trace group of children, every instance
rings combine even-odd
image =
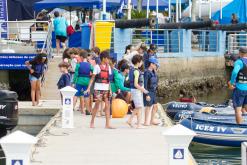
[[[124,59],[118,62],[114,58],[110,56],[110,52],[107,50],[100,52],[99,47],[95,47],[90,50],[85,50],[77,48],[70,48],[65,50],[63,56],[63,61],[58,65],[62,74],[57,84],[58,88],[60,89],[67,86],[73,86],[77,91],[74,100],[74,107],[75,107],[77,100],[80,99],[80,109],[83,114],[91,114],[92,116],[90,126],[92,128],[96,127],[94,122],[99,110],[101,115],[103,110],[104,114],[105,112],[106,122],[105,128],[111,129],[113,128],[110,123],[110,117],[111,102],[113,98],[123,99],[128,105],[132,113],[127,123],[130,127],[143,128],[141,123],[142,119],[142,110],[145,106],[145,119],[144,126],[157,125],[154,117],[157,110],[157,103],[156,94],[158,83],[157,70],[159,66],[158,60],[154,56],[150,56],[144,53],[133,55],[131,62]],[[137,117],[137,126],[135,127],[133,123],[134,117]],[[153,45],[150,46],[150,51],[154,50]],[[145,63],[145,69],[143,69]],[[150,112],[151,114],[151,120],[150,117]],[[93,107],[93,102],[95,103]]]

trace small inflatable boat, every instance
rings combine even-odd
[[[228,102],[221,104],[216,105],[214,104],[210,104],[203,102],[193,103],[175,102],[170,102],[164,105],[164,109],[166,109],[166,111],[169,117],[173,120],[175,120],[175,116],[187,114],[192,114],[195,112],[209,113],[216,114],[230,114],[234,113],[234,109],[229,104],[229,102]]]
[[[242,142],[247,141],[247,116],[244,116],[245,121],[244,124],[239,124],[241,125],[236,124],[235,119],[233,115],[205,115],[203,118],[201,115],[201,118],[197,117],[191,117],[184,119],[180,122],[180,124],[196,132],[198,134],[193,138],[193,142],[195,142],[210,145],[226,146],[231,147],[240,147]]]

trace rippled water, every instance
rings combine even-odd
[[[190,150],[192,154],[196,160],[200,165],[240,165],[241,163],[241,148],[235,148],[211,146],[207,146],[194,143],[190,145]],[[206,96],[200,97],[197,98],[197,101],[207,102],[210,103],[217,104],[221,103],[230,98],[231,93],[227,90],[221,90],[212,93]],[[167,100],[164,100],[161,102],[165,103],[173,100],[175,99],[171,99]]]

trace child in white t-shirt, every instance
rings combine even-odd
[[[105,128],[110,129],[114,128],[110,126],[110,100],[111,96],[110,85],[110,76],[112,73],[111,68],[109,65],[109,60],[110,56],[108,51],[102,51],[100,55],[101,63],[96,65],[95,65],[92,77],[90,81],[90,83],[86,92],[90,92],[91,85],[92,85],[95,79],[94,93],[94,97],[95,105],[92,111],[92,117],[90,125],[91,128],[94,128],[94,122],[97,112],[98,112],[101,101],[105,102],[105,107],[106,123]]]

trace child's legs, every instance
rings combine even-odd
[[[85,113],[84,102],[85,104],[84,100],[84,97],[80,97],[80,109],[83,114]]]
[[[60,40],[58,39],[56,39],[56,43],[57,55],[59,55],[60,51]]]
[[[156,114],[158,109],[158,105],[156,104],[154,104],[152,109],[151,118],[151,124],[158,124],[156,123],[155,122],[155,114]]]
[[[42,81],[38,80],[36,82],[36,99],[38,105],[39,103],[39,102],[41,95],[41,82]]]
[[[76,96],[74,96],[73,101],[73,108],[74,110],[77,102],[78,97]]]
[[[104,99],[105,103],[105,108],[104,108],[106,119],[106,128],[109,128],[110,126],[110,102],[108,98],[106,98]]]
[[[150,121],[149,123],[150,119],[149,121],[151,107],[150,106],[146,106],[145,109],[145,120],[144,125],[148,126],[149,124],[150,126]]]
[[[92,110],[92,114],[91,123],[90,127],[93,128],[94,126],[94,122],[97,112],[99,108],[100,102],[100,100],[96,100],[98,101],[95,101],[95,104],[93,109]]]
[[[87,110],[91,113],[92,109],[90,102],[91,101],[90,97],[84,97],[84,102]]]
[[[80,98],[82,96],[82,92],[81,91],[82,90],[82,86],[78,84],[75,85],[75,88],[77,91],[74,97],[74,110],[76,105],[78,97]],[[80,103],[82,103],[80,102]],[[81,101],[81,100],[80,100]],[[81,106],[81,105],[80,106]]]
[[[142,108],[137,108],[137,127],[141,127],[142,113]]]
[[[36,104],[36,81],[31,81],[31,93],[32,105],[35,106]]]

